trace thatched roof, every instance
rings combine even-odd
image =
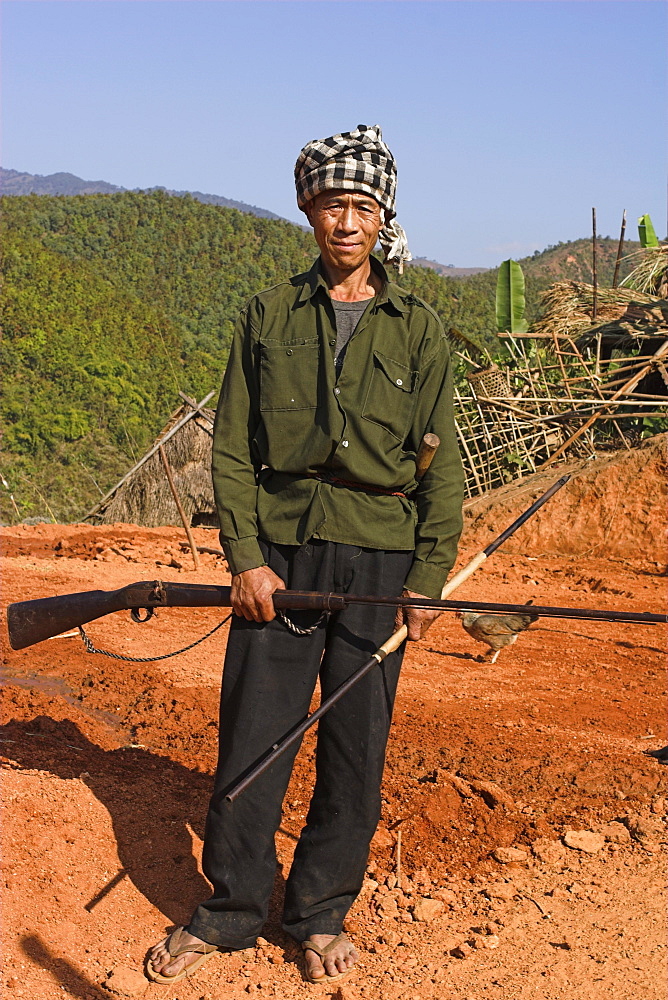
[[[217,524],[211,477],[212,423],[214,414],[212,410],[202,408],[163,444],[164,451],[170,465],[176,489],[187,517],[191,523]],[[170,489],[160,456],[157,452],[149,458],[125,480],[121,482],[104,504],[91,513],[99,523],[125,522],[150,527],[182,524]],[[171,429],[193,410],[185,405],[173,414],[155,441],[160,442]]]
[[[543,296],[540,319],[531,326],[531,334],[538,337],[570,337],[574,339],[601,333],[607,336],[641,339],[663,335],[668,329],[665,300],[629,288],[598,288],[597,293],[597,313],[596,322],[592,322],[593,304],[593,286],[582,282],[564,281],[553,284]]]
[[[600,334],[603,342],[616,346],[633,346],[634,341],[668,337],[668,300],[658,299],[648,303],[633,301],[629,303],[624,313],[616,320],[606,323],[598,324],[584,333],[580,340],[587,342]]]

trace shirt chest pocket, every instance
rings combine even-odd
[[[361,415],[366,419],[383,426],[396,437],[402,441],[408,431],[414,410],[419,373],[377,351],[373,351],[373,368]]]
[[[318,340],[276,344],[260,343],[260,407],[261,411],[304,409],[314,409],[317,405],[317,394],[319,359],[319,347]]]

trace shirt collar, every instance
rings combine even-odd
[[[407,313],[409,309],[402,296],[400,287],[389,280],[386,270],[377,258],[372,255],[369,259],[372,270],[382,280],[382,287],[378,294],[376,303],[378,307],[389,304],[400,313]],[[329,290],[322,272],[320,255],[314,263],[311,269],[307,272],[305,280],[300,290],[298,301],[302,302],[312,299],[319,288],[323,289],[325,293],[329,295]]]

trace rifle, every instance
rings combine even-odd
[[[230,587],[206,584],[187,584],[157,581],[142,581],[111,591],[98,590],[12,603],[7,609],[10,643],[13,649],[19,650],[118,611],[130,610],[134,622],[146,622],[157,608],[182,607],[231,607]],[[526,613],[526,605],[403,597],[392,597],[286,590],[274,592],[273,601],[275,609],[294,609],[337,612],[353,604],[431,608],[446,611],[470,611],[494,614]],[[531,605],[531,610],[542,617],[649,624],[668,623],[668,614],[660,614]]]

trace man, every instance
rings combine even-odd
[[[437,597],[454,562],[461,526],[462,472],[454,430],[448,346],[436,315],[423,303],[388,280],[385,269],[370,255],[379,238],[387,259],[400,267],[410,258],[402,228],[394,222],[395,164],[378,127],[355,129],[303,148],[295,169],[298,203],[313,227],[321,255],[311,270],[254,297],[239,319],[223,384],[214,431],[213,472],[222,541],[231,571],[234,619],[228,640],[221,701],[219,762],[206,827],[203,864],[214,894],[197,908],[190,923],[152,950],[148,967],[151,978],[169,984],[196,970],[215,950],[251,947],[265,922],[276,866],[274,839],[295,754],[286,753],[233,803],[225,801],[226,787],[307,714],[318,676],[323,699],[356,670],[405,618],[386,607],[352,606],[332,617],[297,611],[276,617],[271,595],[280,588]],[[355,686],[319,723],[315,788],[286,887],[283,927],[304,947],[307,978],[323,983],[347,973],[359,956],[341,926],[362,885],[370,842],[380,816],[380,784],[395,692],[403,653],[401,648]],[[435,432],[442,442],[423,481],[415,482],[415,457],[424,433]],[[410,639],[418,640],[436,615],[413,609],[405,614]]]

